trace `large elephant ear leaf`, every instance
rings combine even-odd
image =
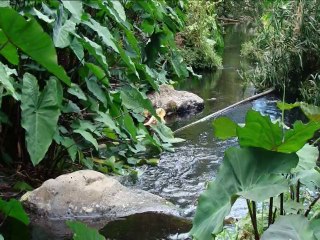
[[[222,230],[224,218],[228,215],[235,200],[240,196],[253,201],[261,202],[269,198],[277,195],[287,190],[289,185],[287,179],[281,174],[287,173],[298,164],[298,156],[295,154],[287,154],[270,151],[259,148],[229,148],[225,153],[224,159],[217,176],[215,180],[208,185],[208,187],[200,197],[193,224],[191,235],[196,239],[211,239],[213,235],[217,234]]]
[[[2,38],[5,38],[5,42],[14,46],[22,51],[35,61],[41,65],[61,80],[70,86],[70,79],[67,75],[65,71],[62,67],[58,65],[57,59],[57,55],[52,41],[49,35],[43,31],[42,27],[38,23],[35,19],[29,19],[27,20],[12,8],[0,8],[0,28],[2,32]],[[13,57],[8,58],[8,50],[4,57],[7,57],[10,62],[15,61]],[[14,54],[13,50],[11,55]]]
[[[308,220],[308,219],[301,215],[290,215],[286,216],[280,216],[276,222],[270,226],[268,230],[264,232],[264,233],[261,238],[261,240],[286,240],[290,239],[295,240],[302,240],[306,239],[311,240],[317,240],[317,239],[314,234],[311,223]]]
[[[52,78],[47,83],[41,94],[36,79],[32,74],[24,74],[21,100],[22,120],[22,126],[26,131],[26,140],[27,148],[32,162],[35,166],[43,159],[51,143],[57,127],[57,124],[60,113],[60,108],[62,99],[61,90],[61,86],[58,81]]]

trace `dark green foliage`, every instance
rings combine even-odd
[[[28,225],[30,221],[28,216],[24,210],[21,203],[18,201],[14,199],[10,199],[9,201],[5,201],[1,199],[0,200],[0,212],[5,215],[4,216],[5,218],[10,217],[14,218],[20,221],[26,225]]]
[[[224,45],[220,27],[217,22],[216,6],[219,4],[212,1],[202,0],[188,0],[188,9],[185,29],[176,36],[176,41],[180,48],[182,55],[188,64],[197,69],[214,69],[222,66],[222,61],[221,54],[222,54]]]
[[[168,3],[164,0],[132,1],[88,1],[12,1],[1,4],[0,11],[0,102],[1,106],[0,117],[0,151],[2,156],[10,156],[12,162],[31,160],[35,166],[42,161],[52,170],[58,166],[63,166],[65,160],[76,161],[105,172],[122,168],[101,164],[113,157],[117,166],[124,166],[127,162],[127,158],[134,158],[151,149],[156,155],[163,149],[171,149],[174,136],[169,129],[159,126],[154,131],[144,127],[143,123],[146,119],[143,113],[147,111],[156,117],[155,111],[146,96],[146,92],[158,89],[159,84],[167,83],[169,78],[184,78],[188,76],[188,71],[176,47],[174,37],[184,26],[183,1]]]

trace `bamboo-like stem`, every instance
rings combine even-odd
[[[280,195],[280,215],[284,215],[284,195],[282,192]]]
[[[273,222],[273,197],[271,197],[269,201],[269,208],[268,223],[268,228]]]
[[[257,210],[256,208],[256,204],[253,200],[252,205],[252,209],[250,203],[250,201],[249,200],[245,200],[247,201],[247,205],[249,212],[249,213],[251,220],[254,232],[255,240],[259,240],[260,239],[257,225],[256,210]]]
[[[276,207],[275,210],[273,214],[272,225],[275,221],[277,209]]]
[[[300,185],[301,185],[299,180],[298,180],[296,188],[296,202],[298,202],[299,204],[300,200]]]

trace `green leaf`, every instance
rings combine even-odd
[[[73,51],[77,57],[79,61],[83,62],[84,58],[84,50],[82,45],[77,38],[75,38],[71,41],[70,46],[70,47]]]
[[[314,232],[314,236],[315,236],[317,240],[320,240],[320,219],[312,219],[311,222],[311,228],[312,228]]]
[[[85,140],[89,142],[94,146],[97,151],[98,149],[98,143],[96,139],[94,138],[92,134],[87,131],[79,129],[74,130],[74,133],[77,133],[81,135]]]
[[[142,113],[145,109],[149,111],[153,116],[156,116],[156,113],[150,101],[147,97],[143,96],[141,92],[137,89],[133,87],[131,88],[125,88],[120,92],[123,105],[124,105],[127,109],[132,110],[137,113]]]
[[[62,2],[64,6],[72,15],[74,17],[78,19],[81,19],[82,14],[83,10],[83,6],[82,1],[68,1],[64,0]]]
[[[233,147],[228,149],[225,153],[224,159],[217,176],[215,180],[209,184],[207,189],[200,195],[191,233],[197,239],[211,239],[211,234],[215,235],[222,230],[224,218],[228,215],[235,200],[240,196],[244,197],[250,200],[260,202],[264,200],[277,195],[288,189],[289,185],[286,178],[281,174],[289,173],[292,168],[296,166],[298,162],[298,158],[296,154],[288,154],[275,152],[257,148],[237,148]]]
[[[42,20],[47,23],[51,23],[55,21],[55,19],[51,19],[46,15],[41,12],[35,8],[32,8],[31,13],[32,14],[36,16],[41,20]]]
[[[76,157],[78,150],[77,146],[75,142],[72,138],[64,137],[61,143],[67,150],[70,157],[72,161],[75,161],[76,159]]]
[[[300,102],[295,102],[297,103],[290,104],[283,102],[277,102],[277,107],[281,110],[290,110],[292,109],[300,106]]]
[[[118,48],[115,43],[115,41],[113,35],[112,35],[107,27],[103,26],[98,22],[91,18],[90,21],[87,21],[81,22],[91,28],[94,31],[102,38],[103,42],[106,46],[111,47],[115,52],[119,53]]]
[[[23,207],[21,203],[15,199],[11,199],[7,202],[3,200],[0,197],[0,212],[1,212],[6,216],[8,216],[16,219],[20,221],[26,225],[28,225],[30,222],[29,218],[25,211],[24,211]]]
[[[53,40],[56,48],[64,48],[69,46],[71,42],[71,33],[75,33],[76,24],[71,20],[66,20],[63,24],[62,21],[62,17],[60,17],[55,25],[53,29]]]
[[[79,99],[81,100],[85,100],[86,102],[87,98],[85,94],[80,87],[76,84],[72,83],[70,88],[68,89],[68,93],[70,93],[70,94],[75,96]]]
[[[20,96],[19,95],[16,91],[15,87],[14,86],[14,79],[9,75],[12,75],[12,72],[7,71],[10,70],[6,65],[3,65],[0,61],[0,86],[3,85],[3,86],[10,95],[16,100],[20,100]]]
[[[29,183],[18,181],[20,182],[16,182],[13,187],[14,190],[19,191],[32,191],[34,188],[28,184]]]
[[[108,70],[108,66],[106,58],[102,48],[100,45],[92,41],[86,37],[82,38],[84,39],[79,39],[85,49],[87,49],[90,54],[95,58],[102,68],[103,68],[107,71]]]
[[[86,63],[85,66],[96,76],[99,81],[103,83],[104,86],[109,86],[109,80],[106,73],[98,66],[94,64],[90,63]]]
[[[316,131],[320,128],[320,122],[311,122],[304,124],[300,121],[295,122],[292,129],[285,131],[284,136],[282,128],[279,123],[273,123],[268,116],[263,116],[258,112],[251,110],[246,114],[246,118],[245,127],[237,127],[237,135],[241,146],[245,146],[260,147],[266,149],[275,151],[288,153],[297,151],[305,145],[307,141],[311,139]]]
[[[315,121],[319,122],[320,120],[320,107],[314,105],[310,105],[306,103],[300,103],[300,107],[304,114],[308,117],[310,121]]]
[[[214,132],[214,136],[220,139],[224,140],[232,137],[236,137],[237,135],[237,129],[238,125],[230,119],[227,117],[220,117],[216,119],[215,119],[212,124],[213,124]]]
[[[114,130],[118,133],[120,133],[120,130],[116,125],[114,121],[108,113],[98,112],[99,116],[99,117],[95,119],[97,121],[103,123],[108,127],[113,130]]]
[[[287,239],[294,240],[316,240],[318,239],[314,236],[314,232],[308,219],[301,215],[289,215],[287,216],[281,216],[277,219],[275,223],[270,226],[264,233],[261,238],[261,240],[289,240]]]
[[[0,233],[0,240],[4,240],[4,238]]]
[[[33,75],[26,73],[23,79],[23,83],[21,100],[22,120],[22,126],[26,131],[26,138],[27,148],[32,162],[35,166],[43,159],[51,143],[57,127],[57,124],[60,113],[60,108],[62,100],[61,91],[61,85],[54,79],[48,80],[46,86],[40,94],[36,78]]]
[[[134,63],[130,57],[128,55],[121,47],[119,44],[117,44],[119,52],[121,58],[129,68],[138,78],[140,77],[136,69],[136,67]]]
[[[0,8],[0,28],[10,43],[18,48],[29,56],[65,83],[70,85],[70,79],[62,67],[58,65],[56,52],[52,41],[50,36],[44,32],[40,25],[39,25],[35,19],[25,20],[21,15],[11,8]]]
[[[118,15],[124,23],[126,20],[126,16],[125,11],[121,3],[117,0],[114,0],[112,1],[111,2],[113,6],[114,10],[116,10],[116,11]]]
[[[175,52],[174,51],[170,60],[172,66],[174,71],[179,78],[185,78],[189,76],[189,74],[186,66],[182,57],[182,56]]]
[[[319,152],[318,148],[308,144],[306,144],[303,148],[298,151],[297,154],[299,158],[299,162],[297,167],[292,170],[292,173],[297,173],[305,170],[309,170],[313,169],[317,166],[316,162],[317,162],[319,156]]]
[[[145,19],[141,24],[141,28],[143,32],[150,35],[153,34],[155,26],[153,21],[149,19]]]
[[[17,48],[9,42],[3,31],[0,28],[0,47],[1,49],[0,54],[6,58],[9,62],[15,65],[17,65],[19,62],[19,56],[17,50]]]
[[[282,129],[278,123],[272,123],[269,116],[263,116],[258,112],[253,110],[249,110],[246,116],[245,127],[237,127],[237,133],[239,140],[240,145],[243,146],[261,147],[270,150],[274,150],[278,146],[282,144]]]
[[[295,152],[302,148],[307,142],[309,140],[313,137],[315,132],[320,129],[320,122],[310,122],[306,124],[304,124],[300,121],[296,121],[293,126],[293,129],[291,129],[285,132],[284,141],[281,145],[277,147],[277,151],[284,152]]]
[[[90,228],[86,225],[83,223],[75,221],[67,221],[66,223],[69,228],[71,229],[74,234],[73,236],[73,240],[105,240],[105,237],[99,234],[99,233],[96,229]]]
[[[106,107],[108,103],[107,102],[106,93],[102,87],[92,78],[88,79],[86,77],[86,83],[89,91],[100,101],[101,101]]]
[[[123,125],[125,129],[130,135],[133,140],[136,140],[137,132],[136,127],[132,118],[128,111],[126,110],[124,113],[122,120],[123,121]]]

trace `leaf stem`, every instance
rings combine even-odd
[[[298,180],[296,188],[296,200],[298,204],[300,201],[300,185],[301,185],[299,180]]]
[[[284,195],[282,192],[280,195],[280,215],[284,215]]]
[[[269,204],[269,208],[268,223],[268,227],[272,224],[273,220],[273,197],[270,197]]]
[[[252,209],[251,207],[250,200],[246,200],[247,202],[247,204],[251,220],[254,232],[255,240],[259,240],[260,239],[258,230],[257,225],[256,208],[256,202],[252,201]]]

